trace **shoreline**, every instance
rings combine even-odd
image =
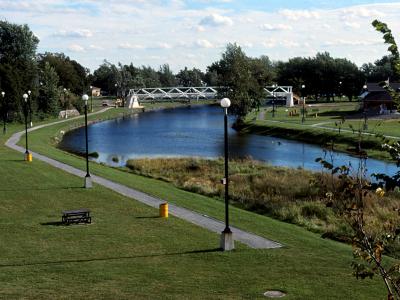
[[[339,133],[338,131],[329,131],[318,128],[303,129],[280,126],[258,124],[253,121],[245,121],[244,125],[241,129],[243,133],[255,134],[264,136],[268,136],[307,143],[313,145],[317,145],[324,149],[330,147],[332,140],[334,141],[334,151],[344,153],[356,158],[360,155],[357,151],[358,143],[354,137],[350,137],[346,132]],[[376,138],[371,135],[363,137],[362,141],[367,157],[389,163],[395,163],[386,152],[381,150],[381,146],[383,142],[379,142]]]

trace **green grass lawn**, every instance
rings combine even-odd
[[[367,120],[368,128],[363,130],[364,120],[358,111],[359,103],[355,102],[326,104],[316,107],[314,104],[307,108],[309,115],[305,117],[305,121],[302,122],[301,106],[292,108],[278,107],[274,118],[271,113],[272,108],[262,108],[260,112],[254,112],[249,115],[246,120],[246,131],[263,135],[271,135],[321,145],[325,145],[333,140],[335,145],[335,150],[354,153],[354,151],[358,146],[359,130],[370,135],[362,135],[362,147],[367,153],[369,157],[386,160],[390,160],[390,155],[386,152],[382,151],[382,139],[375,134],[382,134],[400,138],[399,119],[383,120],[379,120],[371,118]],[[298,115],[293,116],[289,116],[290,111],[296,111]]]
[[[374,134],[379,134],[388,135],[400,138],[400,120],[398,119],[385,120],[371,119],[367,119],[368,128],[367,132]],[[352,130],[352,128],[356,129],[364,124],[364,120],[346,120],[342,125],[342,129]],[[330,127],[336,127],[334,123],[328,123],[323,126]]]
[[[96,185],[90,190],[83,189],[83,179],[68,174],[35,160],[31,163],[24,162],[22,155],[0,145],[0,173],[3,179],[0,183],[0,229],[1,233],[0,256],[0,298],[57,299],[81,298],[98,299],[133,299],[137,298],[160,299],[263,299],[263,293],[271,288],[288,292],[286,299],[384,299],[385,291],[379,279],[359,281],[353,277],[350,265],[352,256],[350,246],[324,239],[299,227],[232,207],[231,212],[231,223],[238,227],[278,241],[284,245],[282,249],[266,250],[254,250],[238,243],[235,251],[228,253],[217,251],[220,236],[173,217],[166,220],[157,218],[158,211]],[[97,174],[167,200],[223,220],[223,203],[217,200],[180,190],[165,182],[133,175],[113,168],[91,163],[91,172]],[[76,126],[76,120],[69,123],[45,128],[29,134],[30,144],[33,150],[80,168],[85,169],[85,161],[81,158],[52,147],[52,137],[58,135],[60,131]],[[93,224],[64,227],[50,224],[61,220],[61,210],[83,208],[92,209]],[[105,119],[114,116],[120,112],[113,110],[103,114]],[[22,130],[23,126],[12,126],[9,131]],[[2,135],[0,141],[3,146],[5,139]]]
[[[261,115],[258,113],[254,113],[249,116],[250,119],[256,117],[260,121],[277,121],[294,124],[299,124],[311,125],[320,123],[340,121],[343,116],[352,115],[358,111],[360,104],[357,102],[345,102],[343,103],[312,104],[306,104],[305,122],[302,124],[302,106],[296,106],[291,108],[281,107],[276,107],[274,115],[272,113],[272,107],[265,108],[261,108]],[[292,117],[289,113],[293,113]]]

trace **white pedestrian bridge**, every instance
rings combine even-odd
[[[174,87],[152,88],[130,89],[127,97],[128,101],[126,101],[127,105],[132,106],[134,102],[139,102],[168,101],[177,100],[183,101],[217,99],[219,87],[201,86],[203,87]],[[286,106],[293,107],[293,97],[292,86],[274,86],[266,86],[264,89],[268,98],[286,98]]]
[[[194,99],[199,100],[214,99],[217,97],[218,89],[217,87],[165,87],[161,88],[151,88],[131,89],[128,95],[128,99],[135,95],[139,101],[150,101],[173,100],[192,100]]]

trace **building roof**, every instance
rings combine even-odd
[[[387,91],[386,89],[381,86],[383,84],[376,82],[369,82],[371,83],[366,83],[367,89],[362,91],[364,92],[359,96],[363,101],[374,102],[390,102],[393,100],[392,99],[390,95]],[[397,91],[400,91],[400,83],[398,82],[390,82],[389,85],[391,88]]]
[[[374,82],[372,83],[366,83],[367,88],[368,92],[383,92],[387,91],[379,84],[381,83]],[[398,82],[390,82],[389,85],[392,89],[396,90],[400,89],[400,83]]]
[[[388,102],[392,101],[392,100],[391,96],[387,93],[388,92],[384,90],[382,91],[376,91],[368,92],[363,98],[364,101],[371,101]]]

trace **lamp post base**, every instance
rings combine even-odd
[[[90,176],[85,176],[85,180],[84,185],[85,183],[84,187],[87,188],[91,188],[93,187],[92,180]]]
[[[234,249],[234,244],[233,233],[231,232],[227,232],[223,231],[221,234],[220,241],[220,247],[221,247],[223,251],[230,251]]]

